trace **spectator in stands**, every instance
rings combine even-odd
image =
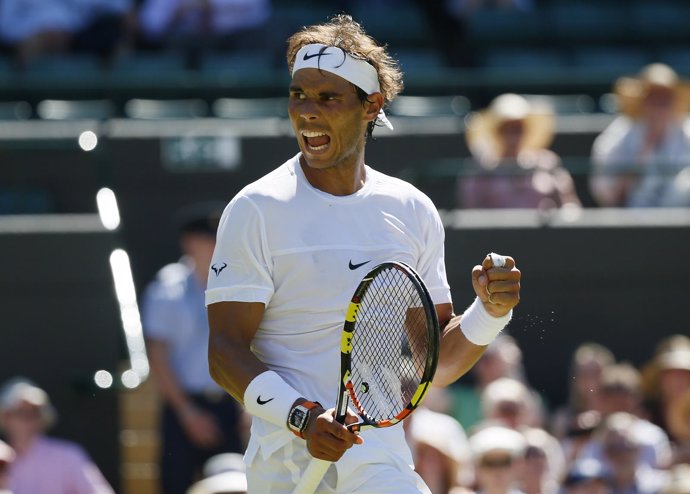
[[[478,431],[470,436],[469,441],[473,456],[475,471],[475,489],[477,494],[518,494],[522,492],[517,487],[524,454],[526,447],[525,439],[522,434],[512,429],[501,426],[489,426]]]
[[[161,421],[162,444],[160,462],[160,477],[164,494],[184,494],[189,486],[200,477],[204,462],[218,453],[243,451],[241,411],[232,398],[211,379],[208,368],[207,353],[209,333],[203,296],[210,269],[221,271],[225,266],[210,265],[215,242],[215,234],[224,204],[210,203],[194,204],[184,208],[177,214],[180,248],[184,255],[180,261],[163,267],[145,291],[142,308],[143,323],[153,378],[164,400]]]
[[[563,494],[611,494],[612,490],[610,483],[609,474],[602,462],[594,459],[588,459],[575,462],[570,468],[562,484],[562,490]]]
[[[113,491],[99,470],[81,446],[69,441],[46,436],[45,431],[55,422],[56,414],[46,392],[28,380],[21,378],[15,378],[6,382],[0,389],[0,428],[16,453],[16,457],[9,469],[9,488],[15,494],[49,493],[54,494],[113,494]]]
[[[675,71],[667,65],[656,63],[646,66],[636,77],[622,77],[615,82],[614,90],[621,113],[596,139],[592,151],[593,172],[590,183],[591,193],[600,206],[614,207],[690,206],[690,129],[690,125],[684,122],[690,108],[690,85],[680,80]]]
[[[497,337],[487,348],[485,352],[473,368],[471,372],[475,382],[471,385],[458,382],[447,388],[451,403],[446,411],[460,422],[465,430],[469,430],[483,419],[483,415],[481,403],[481,395],[484,389],[492,382],[502,377],[508,377],[524,381],[524,371],[522,361],[522,353],[515,339],[511,335],[503,334]]]
[[[8,444],[1,440],[0,441],[0,494],[11,494],[9,487],[9,468],[15,457],[14,451]]]
[[[600,408],[598,403],[602,372],[604,368],[615,363],[615,357],[609,349],[600,344],[593,342],[584,342],[574,351],[570,366],[570,371],[568,375],[568,385],[569,391],[567,404],[557,409],[552,416],[551,430],[555,436],[561,439],[570,431],[575,431],[583,428],[587,428],[586,423],[591,423],[591,415],[580,415],[586,412],[591,411],[598,412]]]
[[[612,494],[657,494],[668,482],[668,477],[663,471],[655,469],[649,465],[638,460],[643,447],[634,431],[640,418],[625,412],[616,412],[606,418],[597,434],[597,442],[601,444],[603,454],[602,459],[610,474],[612,489]]]
[[[526,447],[524,455],[523,467],[520,478],[520,489],[527,494],[557,494],[564,471],[555,471],[555,467],[558,468],[553,459],[549,457],[551,450],[555,443],[554,438],[541,428],[531,428],[523,431],[526,441]],[[565,467],[564,463],[561,468]]]
[[[246,494],[247,490],[247,482],[244,462],[241,454],[237,453],[223,453],[209,458],[206,462],[203,469],[203,479],[196,482],[187,490],[186,494]]]
[[[91,53],[101,56],[106,61],[127,41],[128,21],[133,12],[133,0],[3,0],[0,4],[0,39],[9,46],[14,55],[18,66],[22,68],[38,58],[50,55],[66,55],[74,52]]]
[[[271,12],[271,0],[143,0],[139,14],[140,40],[144,47],[159,49],[169,47],[188,50],[191,55],[196,56],[198,51],[214,49],[254,52],[265,50],[267,41],[271,37],[268,31]]]
[[[671,464],[671,446],[668,436],[662,429],[645,418],[646,412],[643,407],[642,398],[641,377],[639,371],[629,363],[613,364],[603,370],[599,393],[600,397],[600,408],[603,420],[607,421],[607,417],[616,413],[624,412],[639,418],[630,424],[630,432],[634,437],[640,451],[636,456],[639,460],[653,468],[665,469]],[[597,441],[593,441],[583,448],[580,457],[591,457],[602,459],[604,455],[604,445]]]
[[[472,116],[467,126],[466,137],[469,148],[475,160],[475,166],[468,170],[462,170],[457,187],[457,205],[462,208],[537,208],[543,210],[564,207],[580,207],[581,203],[576,193],[573,179],[556,154],[547,148],[554,135],[553,117],[547,109],[539,108],[518,94],[503,94],[492,101],[487,109]]]
[[[458,492],[471,486],[473,480],[471,452],[467,436],[459,422],[447,414],[435,412],[426,408],[420,408],[404,424],[407,431],[407,438],[413,453],[415,468],[430,489],[433,494],[449,494],[453,489]]]
[[[76,52],[94,54],[100,57],[105,62],[109,62],[114,57],[133,44],[135,31],[135,17],[134,0],[71,0],[73,7],[80,15],[80,23],[74,34],[71,46],[72,51]]]
[[[80,24],[80,14],[65,0],[1,0],[0,5],[0,38],[11,48],[18,66],[22,67],[34,59],[47,54],[67,53],[70,48],[74,32]]]
[[[435,47],[441,55],[445,63],[451,67],[476,65],[475,49],[470,48],[468,44],[472,21],[472,14],[477,11],[484,10],[502,9],[528,11],[533,9],[533,0],[459,0],[437,1],[417,0],[416,2],[425,15],[430,26],[430,33],[433,39]]]
[[[657,347],[654,358],[643,370],[645,387],[646,401],[652,412],[652,420],[666,431],[674,443],[674,463],[690,462],[690,336],[676,334],[663,339]]]
[[[667,485],[661,490],[660,494],[686,494],[690,492],[690,463],[686,463],[684,464],[680,464],[673,467],[670,472],[670,479]]]
[[[508,378],[499,378],[488,385],[484,390],[481,396],[481,400],[484,419],[476,428],[481,428],[487,425],[498,424],[519,431],[546,452],[547,464],[547,475],[549,480],[560,481],[564,473],[566,466],[565,457],[558,440],[542,428],[542,418],[544,412],[539,395],[520,381]]]

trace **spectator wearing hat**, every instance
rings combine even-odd
[[[598,460],[592,458],[574,462],[567,474],[562,485],[562,490],[563,494],[611,494],[611,488],[609,475],[603,463]]]
[[[657,346],[654,357],[643,369],[643,379],[647,403],[652,411],[652,420],[664,429],[673,441],[674,455],[673,463],[690,462],[690,336],[675,334],[663,339]]]
[[[561,462],[557,461],[551,456],[553,449],[557,444],[554,437],[541,428],[531,428],[523,431],[526,441],[526,448],[524,454],[524,466],[522,470],[519,484],[522,491],[526,494],[557,494],[564,472],[565,464],[560,453]]]
[[[407,430],[407,438],[413,452],[415,469],[430,489],[432,494],[446,494],[466,491],[473,481],[471,453],[466,433],[458,421],[446,414],[433,411],[427,408],[420,408],[404,424]]]
[[[645,66],[637,76],[620,77],[613,87],[621,114],[594,140],[592,151],[593,172],[590,182],[591,193],[600,206],[612,207],[690,206],[690,126],[685,120],[690,109],[690,85],[680,79],[674,70],[665,64],[656,63]]]
[[[218,453],[243,451],[241,408],[210,378],[207,357],[209,332],[204,302],[204,292],[209,274],[219,273],[226,267],[221,264],[211,266],[211,258],[215,244],[215,234],[224,205],[213,203],[201,203],[185,207],[177,214],[180,248],[184,256],[179,261],[163,267],[145,291],[142,307],[143,323],[153,378],[164,402],[160,420],[162,443],[160,462],[160,480],[164,494],[184,494],[189,486],[200,478],[204,462]]]
[[[545,467],[543,480],[545,484],[561,480],[565,469],[565,457],[559,442],[556,438],[542,428],[542,406],[537,394],[520,381],[508,378],[501,378],[494,381],[486,387],[481,397],[482,407],[485,419],[483,424],[499,424],[518,431],[528,438],[537,449],[544,451]],[[533,461],[532,466],[539,466],[537,461]],[[531,450],[536,455],[539,451]]]
[[[247,490],[247,482],[244,462],[241,454],[237,453],[222,453],[209,458],[206,462],[203,469],[203,479],[196,482],[189,488],[186,494],[246,494]]]
[[[16,454],[8,469],[8,489],[15,494],[36,494],[40,493],[61,494],[113,494],[113,490],[82,447],[70,441],[49,437],[44,433],[56,421],[56,414],[46,392],[30,381],[23,378],[14,378],[5,383],[0,390],[0,428]]]
[[[526,447],[525,437],[519,432],[503,426],[492,425],[481,429],[470,436],[469,440],[475,471],[475,489],[477,493],[486,494],[519,494],[523,492],[517,487],[524,454]]]
[[[9,487],[9,468],[15,457],[14,451],[8,444],[1,440],[0,441],[0,494],[11,494]]]
[[[510,93],[501,95],[492,101],[488,108],[471,116],[466,131],[467,143],[476,164],[470,170],[464,170],[459,178],[457,189],[457,207],[468,208],[524,208],[548,210],[553,208],[581,206],[572,177],[562,164],[560,158],[548,147],[554,136],[554,119],[549,109],[541,108],[519,95]]]

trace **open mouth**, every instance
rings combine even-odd
[[[310,152],[317,152],[325,150],[329,145],[331,140],[329,135],[323,132],[319,131],[302,131],[301,133],[305,144],[307,148]]]

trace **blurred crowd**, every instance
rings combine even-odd
[[[570,364],[567,403],[554,407],[529,384],[522,365],[522,353],[515,339],[505,333],[492,343],[472,371],[474,382],[470,387],[464,379],[449,388],[435,390],[426,402],[427,409],[414,413],[406,425],[415,456],[417,469],[435,494],[463,493],[514,494],[678,494],[690,492],[690,336],[674,335],[661,340],[649,361],[639,367],[617,360],[610,350],[599,344],[587,341],[575,349]]]
[[[690,84],[680,78],[672,68],[664,64],[654,63],[644,67],[639,74],[621,77],[614,83],[614,93],[619,113],[595,140],[591,152],[592,168],[589,179],[589,191],[597,206],[606,207],[690,207]],[[582,204],[571,175],[559,156],[548,148],[555,135],[556,117],[549,107],[516,94],[504,94],[495,98],[487,109],[473,114],[469,119],[466,135],[468,147],[473,157],[473,164],[460,174],[457,189],[457,206],[463,208],[579,208]]]
[[[271,0],[3,0],[0,4],[0,41],[5,51],[12,56],[17,67],[21,68],[46,55],[84,53],[99,55],[106,64],[127,50],[198,49],[239,49],[244,47],[265,48],[267,40],[271,38],[267,29],[271,11]]]
[[[690,494],[690,337],[679,334],[662,339],[647,362],[639,366],[617,360],[611,350],[595,342],[583,342],[572,354],[566,386],[568,390],[568,401],[555,407],[531,385],[525,375],[520,347],[509,334],[502,334],[490,345],[469,376],[448,388],[434,388],[422,407],[403,423],[414,455],[416,468],[435,494]],[[109,494],[113,491],[85,450],[76,443],[47,435],[58,415],[45,391],[27,379],[13,378],[0,387],[0,431],[5,441],[0,441],[0,493],[29,494],[42,492]],[[162,488],[161,493],[214,494],[247,492],[241,446],[196,445],[207,453],[185,485]],[[235,415],[235,428],[246,441],[247,421]],[[163,449],[164,454],[181,454],[190,447],[179,443]],[[197,414],[183,420],[201,423],[209,418]]]

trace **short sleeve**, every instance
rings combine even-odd
[[[272,277],[272,263],[267,239],[264,219],[257,204],[247,196],[237,196],[228,206],[224,212],[219,225],[216,245],[210,269],[206,294],[206,305],[226,301],[251,302],[260,302],[267,304],[274,292]]]
[[[445,238],[445,231],[440,217],[435,207],[431,204],[424,209],[423,217],[420,219],[423,226],[423,246],[418,265],[418,271],[426,285],[435,304],[451,303],[451,295],[446,273],[444,246]]]

